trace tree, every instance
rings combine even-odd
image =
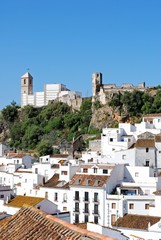
[[[2,110],[2,114],[5,121],[10,122],[8,123],[14,122],[14,121],[18,116],[18,110],[19,106],[16,104],[17,103],[13,101],[11,104],[12,105],[8,105],[3,109]]]
[[[50,141],[46,140],[43,140],[43,138],[39,144],[38,144],[36,149],[38,153],[39,156],[49,155],[53,153],[53,149],[51,144]]]

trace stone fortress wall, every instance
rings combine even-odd
[[[132,85],[134,84],[129,83],[125,84],[125,83],[120,86],[116,86],[116,84],[103,84],[102,81],[102,73],[98,72],[92,74],[92,101],[94,102],[98,100],[99,101],[103,104],[105,104],[107,103],[107,99],[108,97],[110,98],[115,93],[123,92],[127,91],[131,92],[135,90],[144,91],[145,91],[150,88],[145,86],[145,82],[142,83],[137,86]]]

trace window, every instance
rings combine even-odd
[[[45,192],[45,198],[48,198],[48,192]]]
[[[94,202],[98,202],[98,193],[94,193]]]
[[[103,169],[103,174],[107,174],[108,172],[108,170],[107,169]]]
[[[24,84],[26,84],[26,79],[24,79]]]
[[[116,209],[116,203],[112,203],[112,209]]]
[[[110,138],[110,142],[113,142],[113,138]]]
[[[149,148],[146,148],[146,152],[149,152]]]
[[[27,179],[25,179],[25,183],[27,183]]]
[[[38,174],[38,168],[35,168],[35,174]]]
[[[97,224],[98,224],[98,216],[94,216],[94,223]]]
[[[149,166],[149,160],[146,160],[145,166]]]
[[[4,198],[4,195],[0,195],[0,198]]]
[[[55,192],[54,197],[54,201],[58,201],[58,194],[59,193]]]
[[[111,216],[111,225],[114,225],[116,221],[116,216],[117,215],[113,214]]]
[[[94,204],[94,214],[98,214],[98,205],[96,204]]]
[[[88,208],[88,204],[86,202],[85,204],[84,208],[85,206],[84,212],[87,213],[89,212]]]
[[[88,194],[90,193],[86,192],[85,193],[85,201],[88,201],[89,199],[89,195]]]
[[[63,207],[63,211],[67,211],[67,207]]]
[[[129,209],[134,209],[134,204],[132,203],[129,204]]]
[[[75,191],[75,200],[79,200],[79,191]]]
[[[97,168],[93,168],[93,172],[96,173],[97,173],[98,169]]]
[[[145,204],[145,209],[149,209],[149,204]]]
[[[75,204],[75,212],[79,212],[79,203],[77,201]]]
[[[63,196],[63,202],[67,202],[67,193],[64,193]]]
[[[125,160],[126,159],[126,155],[122,155],[122,159]]]
[[[139,172],[135,172],[135,177],[139,177]]]
[[[61,171],[61,175],[67,175],[67,171]]]
[[[85,215],[84,218],[84,222],[87,223],[88,221],[88,215]]]
[[[79,214],[75,214],[75,223],[79,223]]]
[[[30,78],[30,86],[32,84],[32,80]]]
[[[17,160],[17,165],[19,162],[19,160]]]
[[[83,173],[88,173],[88,169],[86,168],[84,168],[83,171]]]

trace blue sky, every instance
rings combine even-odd
[[[66,85],[69,89],[82,92],[82,96],[91,96],[92,92],[91,76],[93,72],[102,72],[103,76],[103,83],[114,83],[117,85],[124,83],[130,83],[137,85],[142,82],[145,82],[147,86],[161,85],[161,0],[0,0],[0,81],[1,85],[0,90],[0,110],[9,105],[13,100],[20,105],[20,78],[28,69],[33,77],[34,83],[34,92],[43,91],[45,83],[61,83]]]

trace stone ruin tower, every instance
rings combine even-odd
[[[97,96],[100,91],[102,84],[102,73],[93,73],[92,76],[92,98],[94,102],[95,97]]]

